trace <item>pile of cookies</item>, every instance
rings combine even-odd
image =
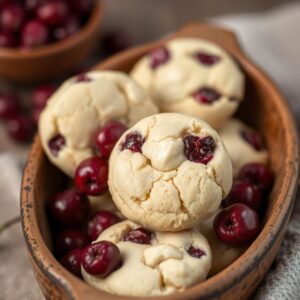
[[[50,222],[55,223],[54,234],[54,254],[67,269],[93,286],[109,293],[134,296],[163,295],[185,290],[222,270],[234,261],[258,235],[264,204],[272,185],[273,175],[267,166],[268,154],[260,134],[239,120],[232,118],[244,97],[245,77],[237,63],[227,52],[211,42],[190,38],[180,38],[166,42],[164,46],[153,50],[138,61],[129,74],[113,71],[95,71],[79,75],[68,80],[54,93],[41,115],[39,129],[42,146],[50,161],[73,180],[73,185],[49,200]]]

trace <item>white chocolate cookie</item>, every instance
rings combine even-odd
[[[230,157],[232,161],[233,171],[233,175],[236,176],[241,168],[246,164],[255,162],[258,163],[266,164],[268,160],[268,153],[264,147],[262,139],[258,133],[244,123],[237,119],[231,119],[218,131],[228,151]]]
[[[131,126],[144,117],[158,112],[157,107],[152,102],[144,90],[125,74],[119,72],[105,71],[90,72],[78,81],[78,77],[74,77],[66,81],[54,94],[49,100],[46,107],[41,115],[39,123],[39,132],[43,148],[51,162],[68,175],[73,176],[77,165],[83,160],[93,155],[92,137],[95,131],[109,121],[118,121],[123,123],[128,126]]]
[[[165,113],[148,117],[140,121],[122,135],[112,152],[109,163],[109,187],[113,200],[125,217],[152,230],[163,231],[180,231],[207,219],[218,209],[222,199],[228,194],[232,185],[232,168],[230,159],[226,149],[221,139],[215,130],[202,120],[175,113]]]
[[[167,42],[163,48],[156,49],[140,59],[133,68],[131,72],[131,76],[144,87],[147,89],[154,99],[162,112],[177,112],[182,113],[196,117],[200,117],[215,128],[219,127],[234,114],[244,96],[244,75],[235,61],[226,51],[215,44],[206,40],[191,38],[178,38]]]
[[[199,225],[200,232],[205,236],[211,248],[212,254],[212,264],[211,268],[209,272],[209,276],[212,276],[217,273],[223,270],[237,259],[245,250],[245,248],[234,248],[229,246],[222,243],[217,236],[213,227],[214,218],[218,213],[219,211],[209,219]]]
[[[100,278],[96,276],[89,274],[82,267],[82,274],[85,281],[91,285],[97,288],[113,294],[132,296],[153,296],[169,294],[177,291],[181,291],[190,286],[205,280],[211,265],[211,250],[205,238],[196,230],[192,229],[180,232],[174,233],[153,232],[150,237],[150,243],[146,244],[137,243],[127,239],[129,232],[138,229],[140,226],[128,221],[124,221],[110,227],[101,233],[95,243],[103,240],[112,242],[117,245],[121,253],[122,261],[122,266],[110,274],[105,278]]]

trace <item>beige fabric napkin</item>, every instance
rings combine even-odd
[[[246,51],[252,56],[254,61],[262,65],[282,88],[293,108],[298,120],[300,119],[300,4],[292,4],[264,14],[230,16],[214,20],[236,31]],[[42,299],[42,295],[34,278],[28,262],[20,226],[16,225],[0,236],[0,300],[33,300]],[[300,298],[300,205],[298,200],[288,231],[275,264],[257,293],[256,299],[263,300],[296,300]],[[19,198],[21,170],[27,150],[9,142],[0,126],[0,192],[1,196],[0,223],[5,221],[19,214]]]

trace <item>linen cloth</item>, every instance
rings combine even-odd
[[[300,123],[300,4],[295,3],[281,7],[268,13],[228,16],[215,19],[213,21],[234,30],[237,34],[243,47],[253,60],[265,69],[281,88],[289,101],[296,116],[299,126]],[[274,265],[252,299],[265,300],[295,300],[300,299],[300,199],[297,199],[294,211],[283,243]],[[29,300],[43,299],[28,262],[20,224],[10,228],[0,236],[0,286],[1,290],[0,300],[18,300],[22,299]],[[28,149],[14,144],[5,135],[0,126],[0,190],[1,196],[0,223],[16,216],[19,212],[19,199],[21,174]]]

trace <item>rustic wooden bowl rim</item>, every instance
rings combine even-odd
[[[52,55],[54,55],[75,47],[88,37],[94,31],[95,27],[99,27],[102,17],[103,8],[102,1],[98,0],[95,4],[91,13],[86,23],[82,26],[78,32],[63,40],[51,43],[43,46],[28,50],[11,48],[0,48],[0,57],[11,59],[16,59],[37,58]]]
[[[247,58],[239,46],[233,33],[211,25],[195,24],[190,24],[177,32],[177,36],[184,36],[184,32],[187,28],[204,29],[219,33],[224,36],[224,48],[228,50],[226,44],[229,43],[232,49],[230,51],[241,64],[254,71],[259,79],[267,84],[274,95],[274,100],[281,108],[277,113],[281,115],[283,122],[281,127],[288,131],[287,142],[287,155],[285,158],[285,166],[282,186],[280,191],[277,196],[276,201],[280,203],[281,209],[272,214],[265,224],[261,232],[257,238],[245,252],[242,256],[221,272],[199,284],[192,287],[181,293],[176,293],[169,296],[164,296],[163,299],[182,299],[194,299],[200,293],[206,292],[205,297],[198,297],[197,299],[209,300],[217,297],[238,283],[258,264],[263,260],[276,241],[280,233],[279,229],[285,225],[293,207],[293,200],[297,184],[298,172],[298,146],[297,133],[295,125],[287,104],[282,95],[270,79]],[[112,295],[99,291],[83,282],[65,270],[56,260],[46,245],[40,231],[34,228],[39,228],[37,217],[34,210],[34,198],[32,186],[34,183],[37,170],[36,158],[42,151],[38,135],[33,144],[25,170],[22,185],[21,213],[22,217],[22,225],[27,246],[32,258],[46,276],[50,278],[56,284],[62,287],[67,293],[70,299],[82,299],[78,296],[84,297],[83,291],[91,295],[95,295],[95,291],[106,299],[137,299],[134,297],[127,297]],[[162,43],[162,41],[159,41],[128,50],[109,59],[102,63],[98,69],[105,69],[117,64],[136,51],[141,53]],[[149,299],[160,299],[163,297],[146,297]],[[93,297],[87,299],[94,299]]]

